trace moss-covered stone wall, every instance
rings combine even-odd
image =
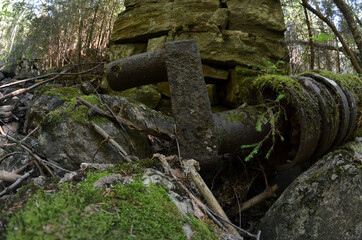
[[[208,87],[214,91],[214,96],[210,96],[213,104],[223,103],[234,107],[237,103],[230,100],[229,93],[234,91],[238,86],[232,86],[235,67],[260,70],[267,67],[265,63],[277,64],[278,61],[287,59],[287,53],[284,41],[284,34],[285,28],[282,10],[279,0],[165,0],[124,0],[126,10],[119,15],[115,23],[109,48],[107,52],[108,61],[111,61],[148,51],[153,51],[164,47],[165,42],[186,39],[195,39],[198,44],[202,60],[205,79],[214,86]]]

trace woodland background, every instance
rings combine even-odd
[[[28,59],[36,62],[39,69],[47,69],[60,68],[65,65],[72,63],[92,62],[103,61],[115,19],[124,8],[122,0],[0,0],[0,66],[12,69],[24,59]],[[282,0],[286,28],[285,39],[289,52],[289,74],[295,74],[312,69],[318,70],[323,69],[333,71],[337,73],[361,73],[362,59],[362,36],[361,31],[362,3],[358,0]]]

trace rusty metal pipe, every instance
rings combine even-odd
[[[164,81],[167,81],[167,73],[165,64],[164,59],[164,50],[159,50],[157,51],[144,53],[121,59],[115,61],[108,64],[106,68],[106,72],[109,85],[114,91],[120,91],[135,87],[151,84]]]

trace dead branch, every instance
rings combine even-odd
[[[185,162],[184,166],[186,174],[187,174],[188,172],[191,177],[197,188],[205,199],[205,200],[213,211],[224,219],[230,222],[230,221],[222,208],[202,178],[197,171],[194,165],[198,163],[194,160],[192,159]],[[227,225],[228,230],[233,234],[237,236],[240,236],[238,232],[233,226],[229,225]]]
[[[23,175],[14,182],[13,184],[6,188],[1,192],[0,193],[0,197],[1,197],[6,194],[10,191],[14,189],[23,181],[30,176],[30,174],[35,170],[33,169]]]
[[[108,140],[122,157],[123,158],[128,162],[132,162],[132,161],[128,156],[127,152],[113,139],[100,127],[92,121],[91,124],[97,133],[101,135],[103,138],[108,139]]]
[[[130,129],[134,129],[141,132],[166,140],[172,140],[172,136],[170,136],[167,134],[150,128],[146,128],[144,129],[138,126],[132,122],[128,120],[118,116],[113,116],[96,106],[92,104],[81,98],[77,98],[77,102],[86,106],[89,107],[91,112],[110,119],[116,122],[121,125],[124,125],[130,128]]]
[[[16,85],[30,81],[35,80],[41,79],[53,76],[55,76],[55,75],[59,77],[59,76],[68,75],[81,75],[89,72],[97,68],[103,64],[105,63],[99,63],[98,65],[92,68],[82,72],[76,73],[68,73],[64,72],[58,73],[51,73],[44,75],[31,78],[18,81],[0,86],[0,89],[5,88],[7,87]]]
[[[17,174],[16,173],[4,171],[5,170],[0,170],[0,180],[2,180],[8,182],[14,182],[19,178],[22,176]]]
[[[268,188],[263,192],[252,198],[248,200],[241,205],[239,209],[233,208],[230,211],[230,217],[234,217],[241,213],[241,212],[245,211],[258,204],[264,201],[269,198],[274,197],[276,197],[276,192],[278,191],[278,187],[277,185],[273,185],[273,186]]]
[[[62,74],[57,74],[56,76],[50,79],[33,85],[33,86],[26,88],[19,89],[5,95],[0,98],[0,102],[13,97],[19,95],[19,94],[27,92],[40,86],[44,84],[52,81],[58,78]],[[64,72],[68,70],[65,70],[61,73],[66,73]]]
[[[1,137],[5,138],[17,144],[29,153],[33,158],[35,160],[34,163],[40,171],[43,176],[44,174],[41,169],[38,163],[40,163],[48,172],[52,177],[55,177],[54,173],[50,170],[50,169],[44,162],[44,160],[35,153],[32,151],[31,147],[30,147],[26,144],[19,141],[8,135],[4,136],[0,136]]]
[[[0,159],[0,163],[7,158],[14,155],[18,154],[22,154],[22,152],[12,152],[8,154],[7,154]]]

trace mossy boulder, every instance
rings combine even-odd
[[[120,144],[129,155],[134,155],[140,157],[148,157],[151,153],[151,147],[146,134],[119,125],[105,118],[97,116],[88,116],[89,108],[85,106],[76,104],[76,98],[80,97],[95,105],[100,105],[100,107],[105,109],[106,107],[102,105],[99,98],[94,95],[82,96],[78,90],[71,88],[49,86],[42,89],[36,94],[34,103],[31,107],[27,118],[28,126],[32,129],[34,126],[39,125],[38,136],[40,146],[43,151],[46,158],[51,162],[66,169],[71,170],[78,169],[81,162],[120,163],[122,159],[112,145],[106,142],[102,143],[103,139],[90,125],[90,121],[94,121],[97,124]],[[107,104],[117,115],[121,112],[123,116],[143,128],[151,128],[171,133],[173,131],[172,124],[172,119],[165,117],[161,114],[151,110],[141,104],[131,103],[125,98],[117,96],[110,96],[106,95],[101,98],[103,103]],[[53,102],[57,103],[54,108]]]
[[[362,174],[361,170],[362,162],[362,142],[358,140],[345,146],[345,148],[334,152],[321,159],[308,170],[298,177],[285,191],[269,210],[261,221],[260,227],[262,232],[263,239],[297,239],[347,239],[345,240],[359,239],[362,231],[362,219],[359,209],[361,205],[362,186]]]
[[[192,239],[218,239],[214,228],[210,225],[202,222],[190,215],[182,215],[169,196],[170,190],[160,183],[149,182],[145,185],[143,176],[124,177],[128,180],[114,182],[101,188],[95,188],[95,183],[102,178],[114,174],[109,171],[101,172],[88,172],[84,180],[77,184],[71,183],[65,183],[50,192],[41,189],[29,199],[25,207],[12,217],[7,228],[7,239],[14,239],[143,239],[186,239],[190,237],[184,230],[186,225],[190,227]],[[158,174],[154,171],[153,176]]]

